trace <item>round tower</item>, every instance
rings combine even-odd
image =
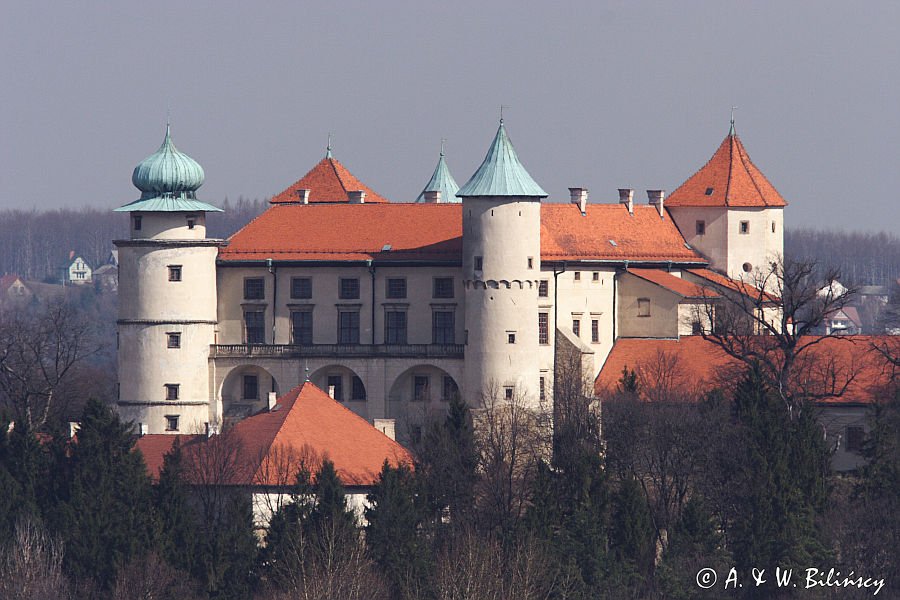
[[[538,399],[539,374],[538,353],[538,281],[540,277],[540,200],[548,196],[521,165],[501,120],[496,136],[481,166],[457,194],[463,205],[463,276],[465,291],[465,318],[467,337],[465,353],[465,393],[470,403],[477,404],[485,393],[496,399],[523,398],[535,404]]]
[[[114,241],[119,250],[118,368],[119,388],[118,408],[122,418],[140,424],[142,433],[195,433],[203,431],[206,424],[217,420],[218,413],[211,401],[208,361],[217,321],[216,256],[222,241],[206,238],[206,212],[222,212],[218,207],[196,200],[196,191],[204,182],[204,172],[198,163],[175,148],[167,125],[165,138],[159,149],[133,169],[132,182],[141,192],[141,198],[115,210],[130,213],[130,239]]]

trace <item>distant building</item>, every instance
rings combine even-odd
[[[20,304],[28,301],[33,297],[33,293],[23,280],[18,275],[12,274],[8,274],[0,277],[0,304]]]
[[[79,285],[84,285],[92,282],[92,269],[84,259],[80,256],[75,256],[73,251],[70,255],[70,261],[66,269],[66,282],[70,284]]]

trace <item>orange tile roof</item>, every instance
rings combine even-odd
[[[355,191],[366,191],[365,203],[384,203],[388,201],[356,178],[336,159],[326,156],[305,175],[299,180],[280,193],[271,198],[270,202],[274,204],[298,202],[297,190],[310,189],[309,203],[320,203],[349,202],[348,192]]]
[[[751,160],[737,134],[730,133],[707,163],[669,196],[665,201],[667,207],[691,206],[708,207],[722,206],[745,207],[784,207],[787,203]]]
[[[163,464],[165,455],[172,449],[177,439],[182,449],[186,449],[205,438],[205,435],[188,434],[147,434],[138,438],[134,447],[142,453],[148,472],[154,481],[158,480]]]
[[[695,397],[716,387],[728,388],[740,379],[741,363],[728,355],[714,343],[699,336],[683,336],[678,339],[622,338],[617,341],[595,381],[595,391],[599,394],[616,390],[624,367],[641,372],[654,381],[662,364],[674,372],[674,385],[671,378],[666,379],[668,384],[682,387],[684,392]],[[839,381],[850,373],[854,375],[844,394],[823,399],[822,404],[840,404],[871,403],[885,396],[897,371],[873,346],[887,339],[878,336],[842,336],[823,339],[801,355],[800,364],[810,386],[818,386],[817,379],[827,376],[827,370],[833,367]]]
[[[764,292],[746,282],[732,279],[722,274],[707,268],[705,269],[688,269],[687,272],[712,283],[730,289],[746,296],[757,297],[762,293],[764,299],[770,302],[778,302],[778,298],[771,294]]]
[[[389,203],[374,205],[287,205],[273,206],[233,236],[219,254],[221,261],[264,260],[365,260],[371,258],[382,260],[439,260],[462,261],[462,204],[411,204]],[[541,208],[541,260],[588,260],[707,263],[703,257],[688,247],[671,218],[661,219],[655,206],[636,206],[631,216],[623,206],[616,204],[589,204],[585,217],[573,204],[543,204]],[[390,251],[381,250],[389,243]]]
[[[630,268],[628,272],[644,280],[687,298],[710,298],[718,296],[713,291],[664,271],[656,269],[640,269]]]

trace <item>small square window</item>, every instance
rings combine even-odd
[[[340,278],[339,283],[339,295],[340,299],[359,299],[360,293],[359,278]]]
[[[181,333],[177,332],[170,332],[166,334],[167,336],[167,348],[174,349],[181,348]]]
[[[454,298],[454,285],[452,277],[436,277],[433,281],[433,298]]]
[[[179,415],[165,415],[166,425],[166,431],[178,431],[179,425]]]
[[[478,271],[482,271],[483,269],[483,257],[481,256],[475,256],[474,259],[474,270]]]
[[[739,230],[740,234],[749,234],[750,225],[749,221],[740,221]]]
[[[696,235],[705,235],[705,221],[701,220],[697,220],[695,224],[695,227]]]
[[[508,344],[515,344],[516,342],[516,336],[515,332],[509,332],[507,333],[508,339]]]
[[[405,278],[388,278],[386,281],[386,297],[390,299],[399,299],[406,298],[407,294],[407,282]]]
[[[291,299],[308,299],[312,298],[312,287],[311,278],[307,277],[291,277]]]
[[[638,317],[650,317],[650,298],[638,298]]]
[[[534,261],[533,257],[528,257],[527,260],[527,268],[529,269],[533,269],[534,267]]]
[[[179,400],[179,392],[180,384],[165,384],[166,396],[166,400],[170,401],[174,401]]]
[[[573,319],[572,324],[572,330],[574,334],[576,337],[580,337],[580,319]]]
[[[138,231],[142,230],[142,216],[140,215],[135,215],[133,218],[133,230]]]
[[[260,277],[244,278],[244,299],[251,300],[260,300],[265,298],[265,285],[264,278]]]
[[[548,291],[549,285],[548,280],[544,279],[539,281],[538,288],[538,297],[548,297]]]
[[[189,230],[191,230],[195,229],[196,220],[196,216],[188,216],[187,219],[187,226]]]
[[[574,271],[574,281],[580,281],[581,279],[581,272],[576,271],[575,273]]]
[[[512,400],[514,395],[514,388],[511,386],[508,386],[504,387],[504,395],[506,400]]]
[[[593,272],[592,276],[592,280],[593,282],[597,282],[600,280],[600,276],[599,272]]]
[[[168,265],[168,280],[171,282],[178,282],[182,281],[182,265]]]

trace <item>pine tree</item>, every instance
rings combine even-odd
[[[43,448],[35,435],[28,430],[24,422],[18,423],[11,429],[8,421],[0,420],[0,539],[9,539],[13,535],[17,521],[23,518],[40,523],[42,508],[48,493],[47,489],[49,462],[48,452]]]
[[[177,438],[171,450],[164,456],[163,463],[158,482],[154,490],[154,502],[158,518],[159,552],[166,562],[177,569],[190,572],[194,569],[197,556],[197,543],[199,532],[194,511],[190,505],[188,489],[184,479],[183,451]]]
[[[686,600],[694,598],[716,598],[722,591],[713,589],[706,591],[698,589],[694,575],[702,568],[711,568],[720,573],[726,572],[731,563],[729,556],[722,546],[722,537],[718,530],[716,521],[699,495],[695,495],[686,503],[679,519],[675,524],[669,536],[669,543],[656,574],[663,596],[675,600]]]
[[[634,477],[627,477],[621,482],[613,501],[613,512],[610,533],[610,548],[615,567],[615,578],[621,584],[630,589],[641,586],[652,573],[655,554],[655,531],[646,497],[639,482]]]

